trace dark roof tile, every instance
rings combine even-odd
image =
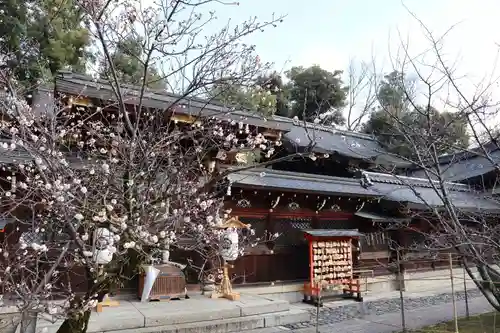
[[[364,235],[357,230],[359,229],[315,229],[313,230],[303,230],[303,232],[314,237],[360,237]]]
[[[356,178],[350,178],[332,177],[274,170],[270,169],[252,169],[230,174],[228,178],[233,184],[239,187],[245,187],[291,191],[299,191],[307,193],[315,193],[327,195],[334,194],[339,194],[347,196],[362,196],[378,198],[397,202],[410,203],[414,205],[438,207],[443,207],[443,199],[439,192],[440,187],[436,184],[432,185],[424,179],[420,179],[373,173],[368,173],[373,185],[367,187],[361,186],[361,180]],[[465,184],[447,183],[448,194],[454,205],[458,208],[469,211],[487,210],[492,211],[500,211],[500,204],[496,201],[481,194],[470,190]]]

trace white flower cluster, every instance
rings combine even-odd
[[[5,261],[0,264],[0,272],[25,275],[33,281],[40,281],[40,272],[25,267],[31,267],[43,256],[49,266],[61,255],[62,259],[52,277],[43,287],[43,297],[51,299],[50,294],[71,294],[71,286],[62,287],[60,277],[78,266],[83,266],[97,283],[106,278],[109,269],[128,263],[130,253],[135,251],[140,258],[151,258],[163,249],[174,248],[200,252],[205,256],[214,255],[219,249],[219,241],[223,231],[217,227],[229,217],[230,211],[224,210],[224,194],[231,194],[231,184],[223,192],[217,188],[216,175],[207,175],[203,160],[208,151],[216,147],[225,152],[256,149],[269,159],[275,154],[275,147],[281,145],[281,139],[269,139],[244,122],[210,120],[193,127],[185,126],[162,132],[145,131],[132,138],[125,135],[123,119],[118,115],[114,119],[118,125],[109,126],[104,120],[94,120],[84,123],[76,114],[85,111],[79,106],[75,112],[60,112],[61,121],[52,127],[43,125],[43,117],[33,122],[27,105],[12,100],[11,113],[17,121],[1,123],[0,132],[13,139],[6,144],[2,142],[0,149],[13,150],[23,148],[30,158],[3,165],[4,171],[12,173],[10,188],[1,193],[6,205],[33,207],[33,214],[21,224],[19,232],[31,231],[40,236],[35,240],[21,239],[15,248],[1,251]],[[255,230],[250,230],[241,240],[240,250],[244,250],[248,244],[255,244]],[[80,310],[95,307],[96,300],[93,296],[79,304]],[[52,315],[58,315],[68,309],[51,305],[43,310]],[[28,287],[9,283],[3,278],[0,286],[17,291]],[[99,229],[108,229],[109,235],[97,235]],[[115,261],[117,265],[107,265],[105,258]]]
[[[44,244],[39,244],[35,242],[28,244],[22,241],[20,241],[19,244],[19,248],[23,250],[28,249],[32,249],[33,251],[43,253],[48,251],[48,247]]]

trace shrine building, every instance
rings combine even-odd
[[[226,198],[227,208],[244,223],[251,224],[257,235],[280,234],[276,240],[260,243],[237,260],[231,272],[236,286],[260,293],[289,293],[291,297],[299,297],[304,284],[310,277],[310,250],[304,232],[314,230],[356,230],[359,234],[359,257],[352,271],[362,282],[362,288],[371,292],[395,290],[398,286],[395,282],[395,259],[394,244],[403,247],[422,240],[418,230],[426,227],[422,219],[432,218],[428,205],[440,209],[442,201],[422,172],[385,151],[372,136],[309,123],[295,123],[292,119],[276,116],[266,118],[244,111],[229,111],[225,106],[200,100],[182,100],[174,111],[170,107],[179,97],[154,90],[146,92],[142,105],[146,108],[168,110],[171,118],[188,123],[196,115],[241,121],[270,138],[281,138],[283,144],[274,157],[283,161],[228,174],[231,192]],[[491,188],[496,178],[495,169],[476,156],[462,156],[462,160],[446,170],[449,180],[449,190],[455,207],[464,211],[481,214],[499,214],[500,205],[487,197],[485,191],[478,188],[479,181]],[[55,85],[49,89],[40,89],[33,94],[32,106],[34,110],[49,107],[54,104],[54,95],[71,97],[73,106],[92,108],[99,106],[111,108],[115,98],[111,86],[79,74],[63,72],[55,79]],[[420,258],[418,253],[405,253],[404,269],[406,274],[414,273],[424,275],[431,271],[446,274],[447,262]],[[214,160],[220,170],[257,164],[261,158],[254,152],[240,152],[225,160]],[[138,89],[124,85],[125,103],[134,105],[138,102]],[[25,157],[20,151],[0,153],[0,162],[6,164]],[[500,157],[500,150],[491,148],[494,158]],[[445,156],[443,165],[456,160]],[[0,221],[1,230],[10,221]],[[407,282],[406,287],[410,291],[413,283]],[[200,282],[191,280],[192,285]]]

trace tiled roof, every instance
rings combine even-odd
[[[280,171],[269,169],[252,169],[233,173],[228,176],[229,180],[240,187],[244,187],[274,189],[293,191],[298,191],[318,193],[327,195],[336,193],[345,195],[380,196],[380,194],[375,192],[370,189],[361,187],[359,179],[335,177]]]
[[[402,185],[411,185],[421,187],[433,188],[439,185],[439,182],[434,180],[432,182],[425,178],[403,176],[392,174],[373,172],[363,172],[369,176],[371,180],[376,182],[389,184]],[[469,191],[470,187],[467,185],[450,181],[448,181],[447,184],[450,189],[458,191]]]
[[[327,195],[334,194],[339,194],[347,196],[362,196],[379,198],[391,201],[409,203],[416,205],[439,207],[443,206],[443,201],[439,194],[439,186],[435,183],[436,191],[429,182],[424,179],[420,179],[373,173],[366,173],[372,182],[371,186],[365,187],[361,185],[360,179],[352,178],[331,177],[266,169],[252,169],[231,174],[227,177],[235,186],[290,191],[298,191],[306,193],[315,193]],[[466,185],[453,183],[446,183],[449,196],[455,206],[465,210],[491,210],[500,211],[500,205],[495,201],[478,193],[471,191]]]
[[[445,163],[440,165],[442,178],[451,181],[459,181],[472,178],[489,173],[495,169],[495,167],[490,160],[483,156],[466,154],[461,154],[453,158],[447,158]],[[495,163],[500,162],[500,150],[495,151],[488,153]],[[416,177],[425,177],[425,171],[421,169],[412,172],[411,174]]]
[[[292,119],[273,115],[268,117],[264,117],[257,113],[244,110],[233,110],[215,102],[195,98],[183,99],[179,100],[179,96],[168,93],[162,90],[152,89],[147,89],[142,102],[144,106],[159,109],[166,109],[175,104],[182,106],[176,111],[184,114],[210,116],[238,121],[261,127],[280,130],[286,133],[284,139],[288,143],[287,147],[293,150],[300,149],[307,149],[311,144],[309,137],[313,138],[313,151],[321,153],[336,153],[358,159],[368,159],[376,163],[385,164],[408,164],[397,158],[391,156],[369,135],[347,131],[338,130],[331,127],[301,122],[295,125]],[[110,85],[104,81],[94,80],[87,76],[71,73],[63,72],[56,79],[57,90],[70,94],[88,96],[104,100],[117,100]],[[122,92],[128,103],[137,103],[139,87],[127,85],[122,85]]]
[[[275,120],[273,116],[266,118],[256,113],[231,109],[214,102],[195,98],[183,99],[176,95],[168,93],[164,90],[152,89],[146,89],[141,103],[146,107],[165,110],[173,106],[179,106],[178,112],[184,114],[196,116],[214,117],[233,120],[237,122],[242,121],[251,125],[286,131],[291,129],[293,124],[289,122],[284,122],[280,120]],[[73,73],[61,73],[56,79],[56,90],[69,94],[86,96],[107,101],[117,101],[116,97],[111,87],[106,81],[94,80],[87,76]],[[133,104],[137,104],[139,99],[139,87],[128,85],[120,85],[126,103]]]
[[[314,237],[359,237],[364,236],[357,230],[359,229],[316,229],[312,230],[303,230],[303,232]]]
[[[24,148],[18,145],[16,147],[14,150],[7,149],[3,149],[1,146],[2,143],[9,142],[0,139],[0,163],[22,163],[34,160],[34,157]],[[75,168],[79,169],[83,168],[85,163],[83,159],[74,154],[72,154],[67,156],[67,161]]]
[[[389,216],[379,215],[381,214],[373,213],[368,211],[360,210],[361,211],[357,211],[354,215],[377,222],[399,222],[408,221],[411,219],[407,218],[397,218]]]
[[[461,181],[484,175],[495,170],[494,163],[497,164],[500,162],[500,150],[497,143],[491,141],[482,144],[482,146],[440,156],[439,159],[441,176],[448,181]],[[409,169],[409,174],[415,177],[426,177],[425,172],[422,168],[414,166],[415,167]],[[485,150],[494,162],[493,164],[488,158],[485,157]],[[431,177],[435,177],[433,174]]]
[[[380,164],[407,164],[407,163],[387,153],[371,136],[362,134],[338,130],[322,126],[312,125],[305,126],[300,123],[283,136],[289,142],[288,149],[303,151],[309,149],[314,152],[331,154],[336,153],[352,158],[359,159],[367,159]]]
[[[22,148],[17,147],[13,150],[7,150],[3,148],[0,147],[0,163],[26,162],[29,161],[33,160],[29,153]],[[5,142],[0,140],[0,145]]]

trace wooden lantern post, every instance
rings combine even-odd
[[[234,266],[227,263],[224,258],[223,276],[219,290],[211,295],[211,298],[225,298],[230,300],[235,301],[240,299],[240,294],[233,292],[232,287],[231,281],[229,275],[229,268],[233,268]],[[236,229],[246,229],[250,228],[250,224],[246,224],[240,221],[237,216],[230,218],[224,223],[215,227],[221,229],[227,229],[231,228]]]

